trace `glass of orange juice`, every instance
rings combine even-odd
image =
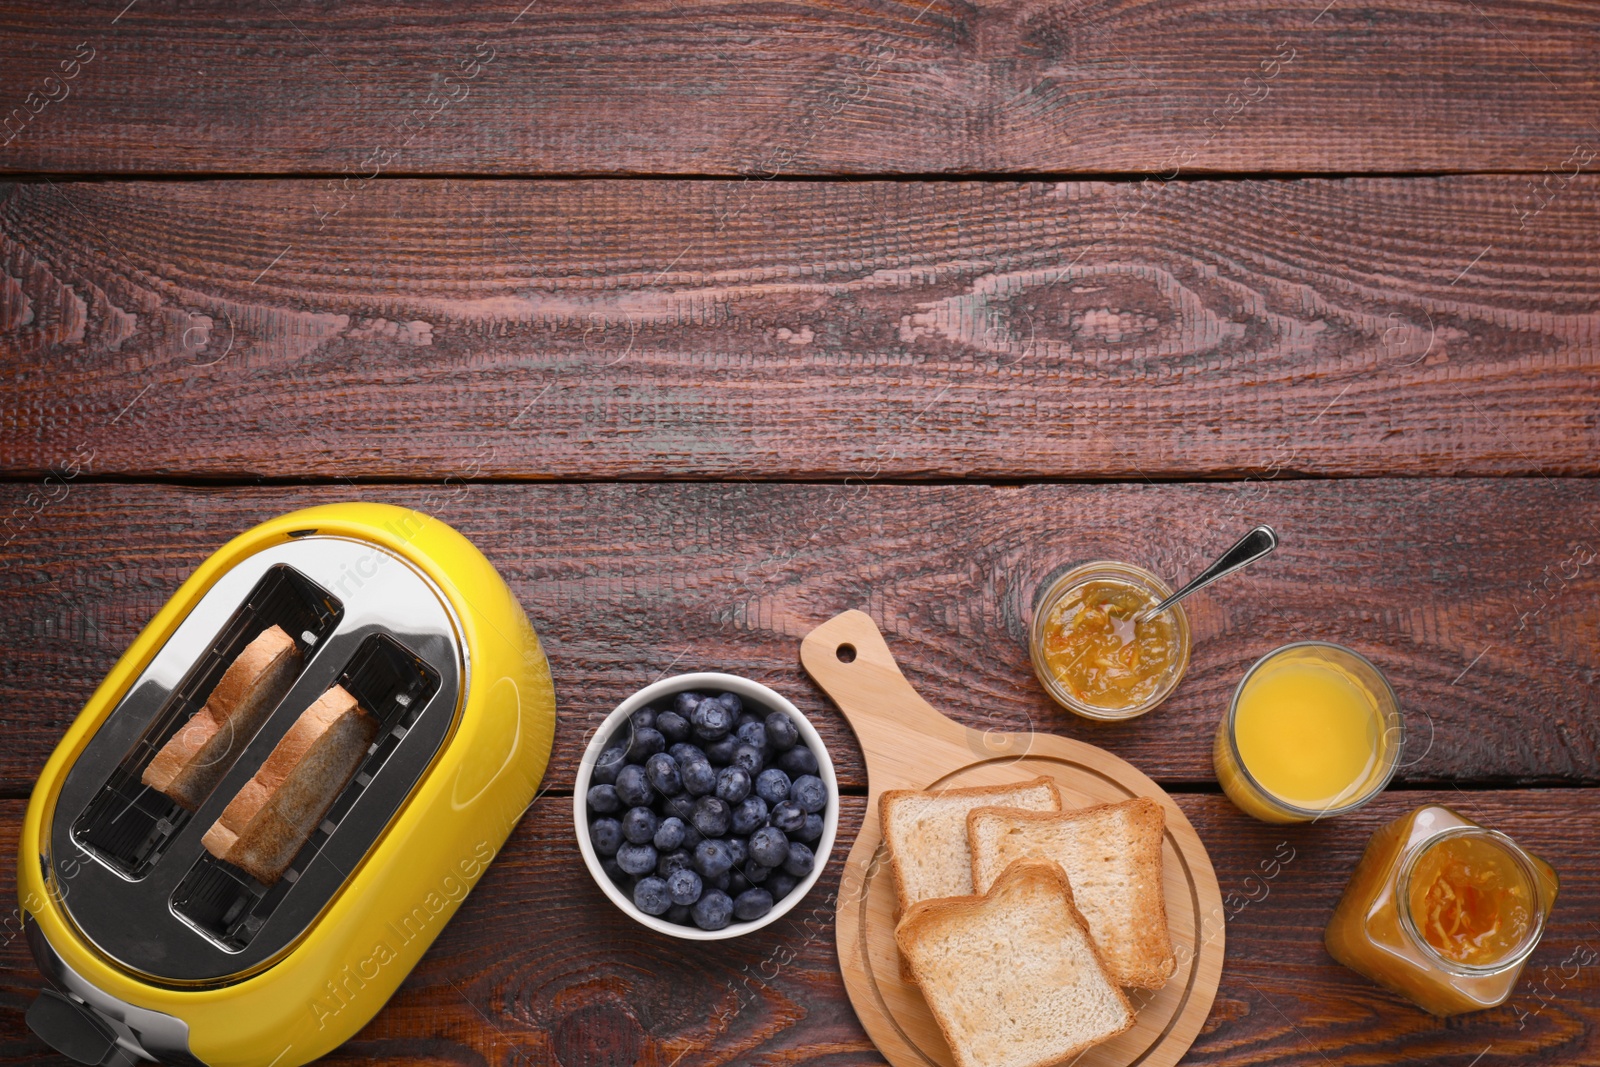
[[[1220,785],[1239,809],[1263,821],[1277,823],[1309,822],[1357,809],[1386,787],[1395,772],[1403,742],[1403,723],[1395,694],[1379,669],[1358,653],[1337,644],[1302,642],[1283,646],[1257,661],[1242,679],[1215,736],[1213,758]]]

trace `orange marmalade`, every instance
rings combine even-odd
[[[1441,1017],[1500,1005],[1511,995],[1527,957],[1537,945],[1559,889],[1555,871],[1503,834],[1482,827],[1443,805],[1425,805],[1379,829],[1372,837],[1325,931],[1325,945],[1335,960]]]
[[[1411,920],[1423,939],[1442,956],[1454,962],[1479,967],[1491,964],[1516,951],[1531,925],[1533,888],[1521,865],[1494,839],[1464,835],[1442,838],[1420,854],[1411,870],[1408,889]]]
[[[1171,612],[1135,624],[1129,621],[1136,613],[1158,603],[1160,599],[1147,589],[1119,579],[1092,580],[1068,591],[1047,613],[1043,627],[1041,647],[1046,667],[1059,685],[1075,700],[1100,710],[1117,711],[1142,706],[1170,685],[1180,658],[1180,640]]]

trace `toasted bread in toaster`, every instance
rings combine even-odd
[[[240,791],[202,838],[203,846],[215,856],[237,866],[264,884],[275,883],[324,817],[328,809],[356,771],[374,739],[379,725],[342,686],[334,685],[298,718],[251,780]]]
[[[285,694],[298,673],[302,657],[293,640],[276,624],[258,634],[227,668],[202,707],[162,747],[141,774],[142,783],[166,795],[188,810],[194,812],[213,790],[265,718]]]
[[[1113,979],[1121,985],[1158,990],[1175,972],[1176,962],[1166,916],[1162,855],[1165,815],[1160,804],[1146,796],[1057,814],[1009,809],[976,808],[966,816],[975,889],[982,893],[1017,859],[1041,859],[1058,863],[1071,882],[1075,900]]]

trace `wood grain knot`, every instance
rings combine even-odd
[[[551,1029],[551,1046],[555,1059],[564,1067],[633,1067],[639,1060],[644,1041],[642,1028],[630,1010],[621,1002],[609,1000],[601,1003],[588,1003],[562,1016]]]
[[[989,274],[976,279],[966,291],[918,307],[900,322],[900,339],[908,343],[930,335],[1014,360],[1030,357],[1124,361],[1203,352],[1244,337],[1245,324],[1216,314],[1200,297],[1165,270],[1145,264],[1111,264]]]

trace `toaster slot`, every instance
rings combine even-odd
[[[209,645],[201,649],[180,683],[167,696],[152,719],[73,823],[72,838],[123,877],[134,881],[145,876],[161,856],[169,841],[188,822],[191,812],[161,792],[142,784],[141,777],[155,755],[203,706],[227,668],[253,639],[275,624],[291,637],[300,652],[301,668],[281,685],[284,692],[303,669],[312,649],[336,628],[343,610],[339,600],[294,568],[280,563],[268,569]],[[229,746],[228,758],[216,767],[217,778],[243,753],[248,736]]]
[[[260,908],[261,902],[273,892],[233,865],[217,859],[209,853],[203,853],[174,892],[171,909],[186,923],[228,951],[241,951],[265,922],[272,908]],[[277,884],[286,892],[290,882],[286,879]]]
[[[237,867],[204,851],[175,889],[171,901],[172,912],[187,924],[227,951],[241,952],[280,906],[369,787],[378,780],[390,758],[440,687],[440,677],[432,667],[392,637],[378,633],[363,640],[336,681],[380,724],[375,739],[352,777],[310,833],[283,876],[267,886]],[[346,861],[353,867],[371,842],[363,842]],[[340,867],[341,880],[346,870],[330,856],[328,861]],[[318,910],[322,902],[312,902]]]

